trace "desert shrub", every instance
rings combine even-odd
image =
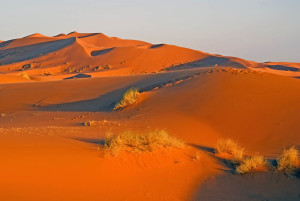
[[[105,69],[111,69],[111,65],[109,64],[107,65],[106,65],[101,66]]]
[[[236,173],[239,174],[244,174],[250,172],[251,172],[265,168],[267,165],[267,163],[263,156],[262,156],[256,155],[258,156],[253,156],[243,159],[243,160],[240,165],[236,167]]]
[[[232,154],[231,162],[235,164],[239,164],[243,161],[244,155],[244,148],[239,147],[233,151]]]
[[[86,122],[84,122],[83,125],[86,126],[94,126],[98,123],[96,121],[92,120]]]
[[[26,73],[20,73],[19,76],[29,80],[31,79],[29,75]]]
[[[128,151],[137,152],[151,151],[156,148],[163,147],[171,147],[180,148],[184,147],[184,142],[178,139],[171,136],[164,130],[155,130],[153,131],[149,131],[144,133],[140,133],[132,131],[126,131],[118,135],[114,135],[110,133],[107,134],[105,138],[105,143],[104,145],[106,150],[110,152],[113,155],[117,155],[120,151],[124,150]]]
[[[218,154],[227,153],[227,154],[231,154],[231,161],[234,163],[239,163],[243,160],[244,154],[244,148],[240,147],[237,142],[236,142],[229,138],[225,139],[219,139],[215,148],[215,152]]]
[[[299,151],[293,146],[288,149],[284,150],[282,154],[281,155],[278,160],[278,164],[277,169],[280,171],[287,173],[291,172],[296,169],[299,165]]]
[[[123,95],[120,101],[116,103],[115,107],[114,105],[114,110],[120,110],[128,106],[129,105],[131,105],[135,103],[136,101],[137,103],[137,97],[139,93],[139,90],[136,88],[131,88],[127,90]]]

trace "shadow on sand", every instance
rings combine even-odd
[[[234,167],[226,160],[215,156],[213,147],[191,144],[189,145],[205,152],[216,159],[221,165],[225,165],[229,169],[220,169],[225,173],[209,179],[197,189],[195,195],[192,200],[195,201],[201,200],[218,201],[231,201],[235,200],[252,201],[291,201],[300,200],[300,182],[299,178],[300,174],[300,169],[296,170],[294,177],[289,177],[282,173],[276,172],[260,172],[250,173],[243,175],[236,175],[234,172]]]
[[[71,138],[78,141],[79,141],[88,143],[97,145],[101,145],[103,146],[105,142],[105,141],[104,139],[94,138]]]
[[[44,111],[72,111],[77,112],[75,111],[97,112],[95,111],[104,112],[111,112],[113,109],[116,102],[120,100],[125,91],[132,87],[138,88],[141,93],[153,90],[155,88],[160,88],[168,84],[177,82],[178,81],[187,79],[193,76],[201,74],[205,70],[198,69],[196,70],[190,70],[186,72],[179,72],[177,71],[166,73],[143,75],[143,79],[139,80],[134,83],[126,85],[121,88],[114,90],[102,95],[97,98],[86,100],[77,101],[59,104],[47,105],[48,106],[39,107],[39,110]],[[206,71],[211,69],[209,67]]]

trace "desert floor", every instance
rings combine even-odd
[[[37,35],[0,43],[0,114],[0,200],[9,201],[114,200],[250,200],[279,200],[291,201],[300,199],[300,187],[299,172],[290,177],[275,171],[264,171],[237,176],[224,161],[214,155],[213,150],[219,138],[232,138],[245,148],[247,156],[259,153],[271,160],[279,156],[283,149],[294,145],[299,149],[300,141],[300,80],[294,77],[299,76],[300,64],[276,63],[263,64],[230,57],[224,57],[164,44],[154,45],[145,42],[120,39],[97,34],[83,34],[75,33],[53,37]],[[144,132],[162,128],[172,135],[186,142],[184,149],[168,148],[144,152],[123,152],[116,156],[107,155],[104,150],[104,140],[108,131],[116,134],[128,130]],[[113,107],[125,91],[133,86],[139,89],[138,102],[120,111],[114,111]],[[74,69],[74,65],[87,67]],[[29,68],[23,67],[28,63],[32,64]],[[94,122],[89,127],[86,122]],[[95,67],[100,63],[101,69]]]

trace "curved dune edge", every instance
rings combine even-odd
[[[299,77],[300,67],[300,63],[276,62],[272,62],[260,63],[239,58],[211,54],[199,51],[166,44],[151,44],[143,41],[123,39],[107,36],[101,33],[83,33],[73,32],[68,34],[62,34],[52,37],[44,36],[38,33],[22,38],[2,42],[0,46],[0,71],[4,73],[13,74],[21,70],[32,76],[44,76],[55,77],[73,73],[96,73],[102,76],[114,76],[138,74],[151,73],[156,73],[162,71],[209,67],[231,67],[244,69],[249,68],[255,70],[294,77]],[[25,64],[31,64],[30,69],[21,69]],[[55,78],[44,78],[47,79],[57,79]]]

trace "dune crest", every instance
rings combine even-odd
[[[28,73],[34,76],[53,75],[62,76],[68,73],[95,73],[99,76],[124,75],[152,73],[169,70],[178,70],[195,68],[216,67],[230,67],[247,69],[247,68],[259,71],[272,73],[295,77],[300,77],[300,63],[276,62],[259,63],[238,58],[219,55],[215,55],[199,51],[166,44],[152,44],[145,42],[136,40],[122,39],[115,37],[110,37],[102,33],[79,33],[75,31],[67,34],[60,34],[53,37],[50,37],[37,33],[21,38],[1,42],[0,49],[0,71],[7,74],[15,74],[21,69],[23,65],[32,64],[32,68],[27,69]]]

